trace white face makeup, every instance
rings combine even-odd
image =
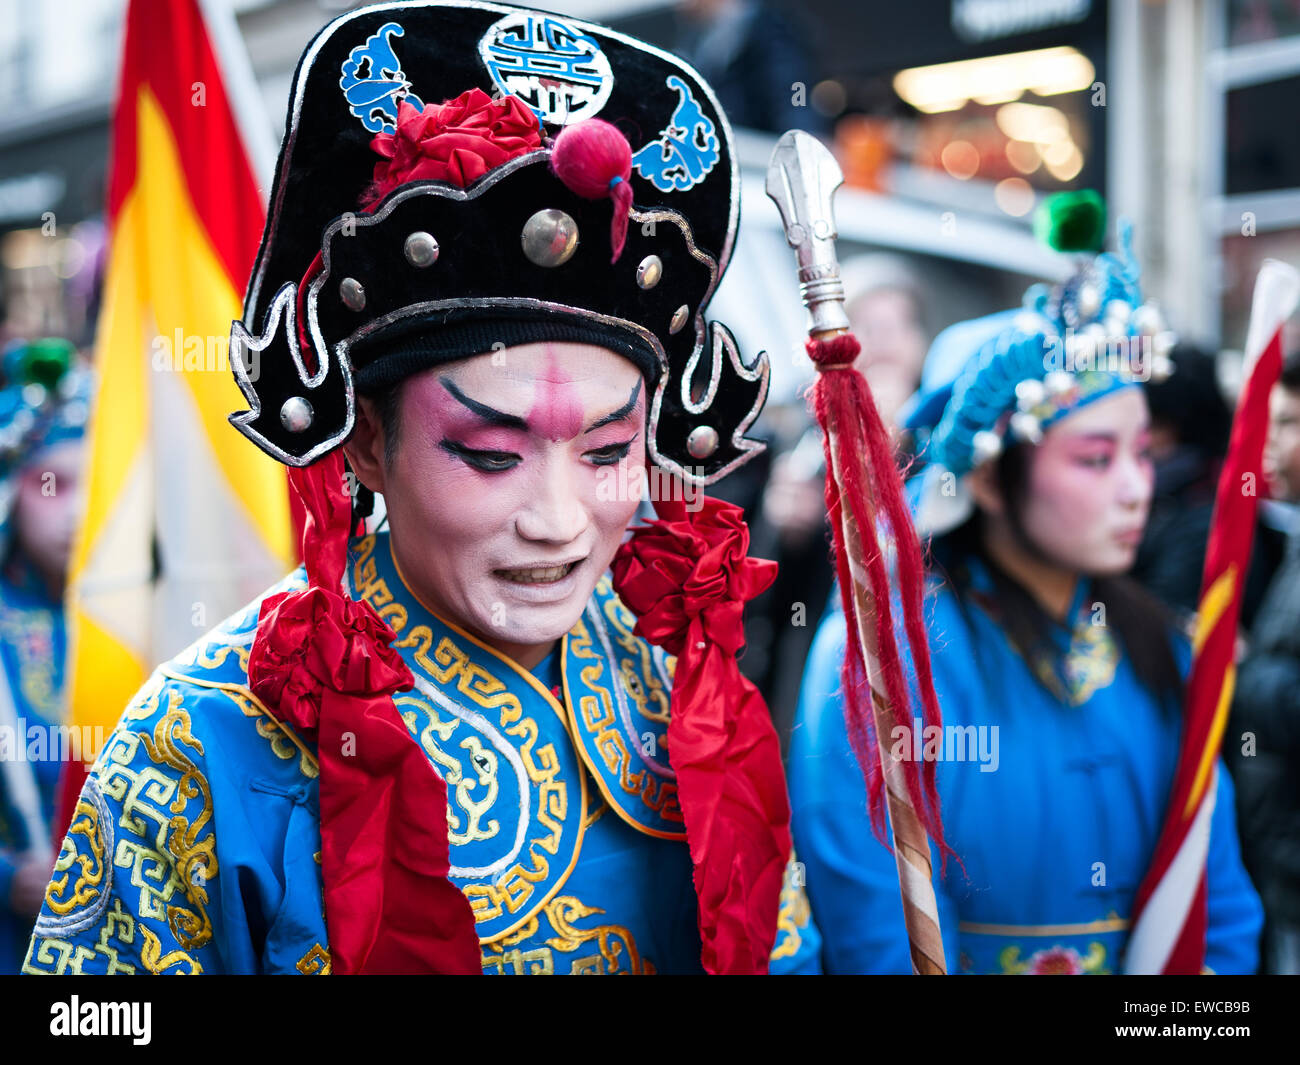
[[[1145,396],[1138,388],[1128,388],[1091,403],[1062,418],[1046,431],[1042,443],[1032,449],[1026,494],[1020,515],[1021,526],[1033,545],[1051,562],[1071,571],[1100,577],[1124,572],[1132,566],[1148,515],[1154,486],[1154,470],[1150,453],[1150,423]]]
[[[610,484],[638,484],[630,470],[645,463],[646,386],[638,369],[624,357],[588,344],[538,342],[442,365],[409,379],[401,390],[399,447],[383,478],[394,556],[411,590],[435,612],[529,667],[577,622],[600,576],[606,572],[640,500],[610,490]]]

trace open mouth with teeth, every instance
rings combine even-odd
[[[546,584],[558,582],[566,577],[583,560],[578,560],[557,566],[516,569],[498,569],[494,571],[496,575],[506,580],[522,584]]]

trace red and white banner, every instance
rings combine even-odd
[[[1250,561],[1269,412],[1269,395],[1281,372],[1283,326],[1300,302],[1300,273],[1287,264],[1266,259],[1257,278],[1245,354],[1244,383],[1236,409],[1228,451],[1217,488],[1214,514],[1208,539],[1194,643],[1194,658],[1187,686],[1183,740],[1168,811],[1151,865],[1137,895],[1125,969],[1130,974],[1198,974],[1204,967],[1207,925],[1207,860],[1211,822],[1217,791],[1217,762],[1235,683],[1235,648],[1243,585]]]

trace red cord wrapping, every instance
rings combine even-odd
[[[883,781],[869,681],[864,668],[865,656],[854,620],[853,589],[841,517],[841,505],[846,499],[863,547],[865,566],[874,603],[877,656],[894,726],[904,726],[910,737],[913,727],[903,665],[895,636],[889,577],[875,516],[882,517],[895,549],[895,566],[904,625],[920,697],[923,727],[941,726],[941,715],[933,683],[923,611],[924,569],[920,548],[895,463],[892,443],[863,376],[851,367],[861,348],[853,334],[843,334],[827,341],[809,341],[806,350],[820,371],[811,391],[811,404],[823,432],[826,463],[826,501],[834,534],[834,558],[846,621],[847,643],[842,675],[847,733],[866,782],[872,830],[884,841]],[[901,763],[913,806],[945,862],[950,851],[944,839],[933,761],[923,761],[920,767],[910,759]],[[830,427],[836,427],[835,456],[832,464]],[[833,473],[837,463],[840,475],[838,485]]]

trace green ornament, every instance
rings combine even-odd
[[[69,341],[59,338],[43,338],[30,342],[22,360],[22,383],[36,383],[53,392],[71,366],[75,349]]]
[[[1105,202],[1095,190],[1086,189],[1056,193],[1044,200],[1035,218],[1035,236],[1050,247],[1061,252],[1096,253],[1104,249],[1107,214]]]

